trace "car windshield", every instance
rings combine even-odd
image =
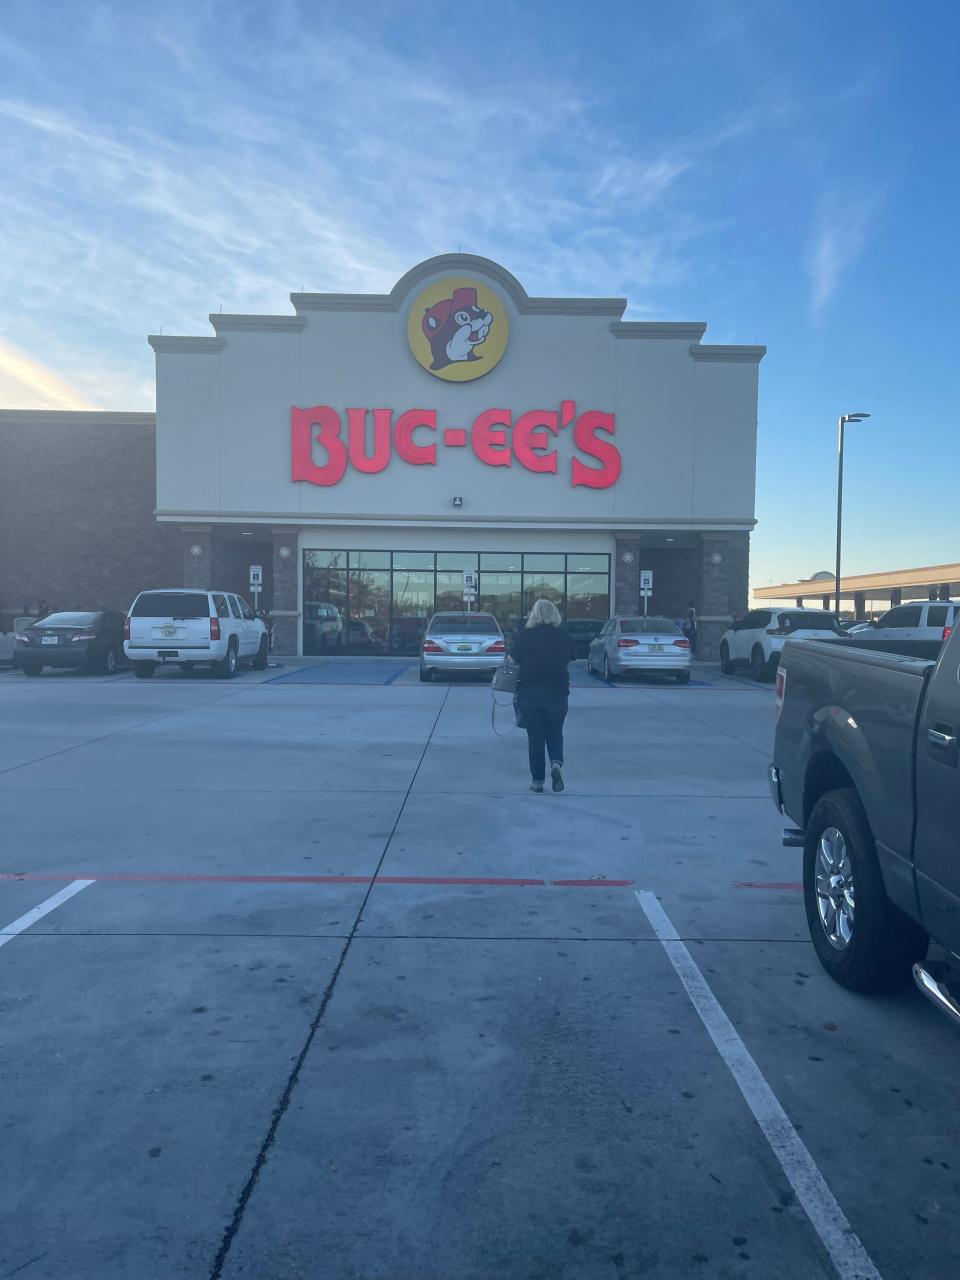
[[[165,617],[185,619],[205,618],[210,616],[210,610],[206,593],[190,592],[154,592],[141,594],[136,601],[131,612],[132,617]]]
[[[784,630],[801,630],[836,631],[840,628],[834,615],[824,612],[798,613],[787,613],[780,615],[779,625]]]
[[[33,625],[38,625],[58,627],[78,627],[89,626],[95,623],[99,614],[95,612],[56,612],[48,615]]]
[[[640,617],[621,619],[621,632],[626,635],[643,634],[661,634],[665,632],[670,633],[680,631],[676,623],[670,619],[659,617]]]
[[[446,614],[435,616],[428,629],[428,634],[469,635],[500,635],[500,629],[496,620],[492,615],[474,614]]]

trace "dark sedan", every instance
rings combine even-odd
[[[44,667],[75,668],[112,675],[122,660],[125,614],[112,610],[52,613],[16,633],[13,665],[29,676],[39,675]]]
[[[565,630],[573,637],[578,658],[589,656],[590,643],[595,639],[606,624],[606,619],[576,619],[566,621]]]

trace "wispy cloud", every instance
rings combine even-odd
[[[142,407],[151,372],[147,331],[202,332],[210,310],[286,311],[289,290],[387,290],[414,261],[457,248],[498,258],[535,293],[624,293],[634,301],[633,314],[655,314],[668,290],[693,274],[700,240],[718,225],[699,179],[717,157],[767,126],[771,114],[747,106],[694,134],[620,128],[612,98],[585,77],[561,76],[550,58],[491,64],[476,84],[429,43],[387,46],[387,22],[360,34],[282,0],[272,7],[250,9],[264,25],[255,35],[211,3],[169,7],[155,32],[103,6],[87,52],[127,81],[128,96],[69,95],[51,79],[38,96],[10,91],[0,102],[0,169],[20,179],[0,185],[4,251],[0,264],[3,323],[23,349],[48,354],[54,313],[64,376],[111,407]],[[133,92],[138,75],[151,87],[149,95]]]
[[[812,319],[817,320],[838,289],[844,273],[852,267],[864,248],[876,215],[878,204],[877,197],[859,192],[855,197],[831,193],[822,198],[808,251],[807,268],[810,284],[810,313]]]

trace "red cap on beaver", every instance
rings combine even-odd
[[[425,336],[429,339],[440,330],[447,321],[451,314],[458,310],[478,307],[477,290],[472,287],[462,287],[454,290],[452,297],[441,301],[426,310],[422,323],[422,329]]]

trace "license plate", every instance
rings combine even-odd
[[[471,652],[472,647],[468,644],[462,644],[457,646],[457,652]]]
[[[664,652],[665,645],[659,644],[652,644],[648,646],[649,651],[655,653],[660,653]]]
[[[59,638],[55,636],[45,636],[41,638],[42,645],[57,645],[59,642]]]
[[[177,630],[175,626],[171,625],[165,625],[160,630],[161,635],[165,637],[172,637],[177,634]]]

